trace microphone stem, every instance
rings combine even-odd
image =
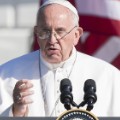
[[[89,111],[91,111],[93,109],[93,105],[94,103],[93,99],[89,98],[87,104],[88,104],[87,109]]]
[[[73,107],[78,107],[78,106],[73,100],[72,103],[71,103]]]
[[[79,107],[77,108],[82,107],[87,103],[86,101],[82,101],[78,106]]]

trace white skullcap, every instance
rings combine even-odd
[[[65,0],[47,0],[39,7],[41,8],[50,4],[58,4],[63,6],[67,8],[73,12],[77,17],[79,19],[78,13],[77,10],[69,1]]]

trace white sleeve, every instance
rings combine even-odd
[[[5,111],[0,114],[0,116],[2,116],[5,117],[3,116],[7,117],[5,116],[9,117],[13,117],[12,109],[12,105],[5,110]]]

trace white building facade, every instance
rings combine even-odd
[[[36,16],[39,5],[40,0],[0,0],[0,65],[12,59],[27,53],[30,52],[33,44],[33,32],[34,26],[36,22]]]

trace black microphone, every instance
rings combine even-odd
[[[89,111],[93,109],[93,104],[97,101],[97,97],[95,91],[96,93],[96,85],[94,80],[90,79],[89,79],[85,81],[84,88],[85,95],[84,96],[84,101],[88,104],[87,109]]]
[[[61,80],[60,87],[61,94],[60,97],[61,103],[63,103],[65,108],[68,110],[72,109],[71,108],[71,105],[73,101],[73,96],[71,92],[72,92],[72,87],[71,83],[69,79],[65,78],[66,79]]]

